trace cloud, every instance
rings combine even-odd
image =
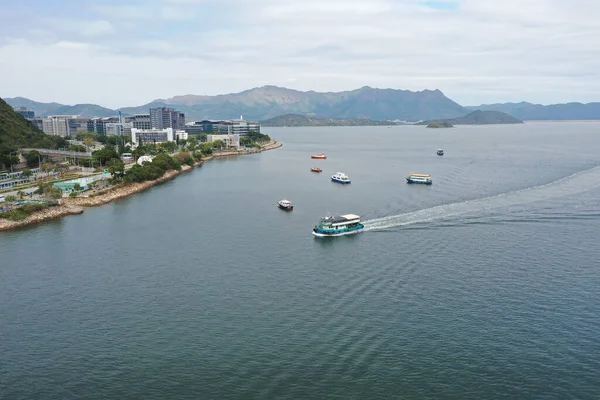
[[[74,35],[82,35],[88,37],[97,37],[111,35],[116,32],[113,26],[109,21],[103,20],[92,20],[90,21],[74,19],[52,18],[48,18],[44,20],[46,27],[46,30],[51,29],[57,32],[63,32],[73,36]],[[35,29],[29,31],[35,33]]]
[[[111,106],[138,105],[154,99],[185,93],[214,94],[238,91],[265,84],[284,84],[296,89],[326,91],[351,89],[365,85],[414,90],[438,88],[460,104],[470,104],[525,100],[543,103],[600,100],[600,28],[595,17],[600,13],[600,3],[583,0],[522,0],[518,2],[500,2],[493,0],[344,0],[151,0],[143,3],[130,2],[126,5],[97,5],[91,8],[92,15],[65,15],[59,24],[40,26],[36,35],[16,25],[0,31],[7,43],[0,42],[0,67],[13,73],[0,75],[0,86],[6,95],[70,102],[94,102]],[[48,79],[61,82],[61,93],[46,88]],[[66,48],[65,43],[88,43],[88,47]],[[21,69],[23,57],[31,60],[31,65]],[[81,92],[80,87],[94,86],[97,90]],[[128,89],[115,96],[122,84]],[[65,59],[76,59],[78,63],[64,63]]]
[[[196,16],[192,11],[185,7],[185,5],[196,4],[200,4],[197,2],[194,3],[189,0],[165,0],[168,2],[163,5],[157,4],[121,5],[95,5],[90,8],[95,12],[104,16],[119,20],[147,20],[180,21],[192,19]]]

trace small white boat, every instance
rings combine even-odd
[[[332,176],[331,179],[334,182],[345,184],[349,184],[352,182],[351,181],[347,175],[341,172],[338,172]]]
[[[292,202],[286,199],[281,199],[283,200],[278,201],[278,207],[286,211],[292,211],[293,209],[293,207]]]

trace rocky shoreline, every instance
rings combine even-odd
[[[48,208],[35,213],[20,221],[12,221],[4,219],[0,219],[0,231],[5,231],[24,227],[60,218],[70,215],[81,214],[85,211],[83,208],[79,206],[66,204]]]
[[[58,206],[42,210],[33,214],[21,221],[11,221],[0,218],[0,231],[11,230],[63,217],[69,215],[80,214],[84,212],[83,207],[89,207],[100,206],[132,195],[146,190],[156,185],[172,179],[183,173],[188,172],[207,161],[216,158],[257,153],[278,148],[282,146],[281,142],[272,142],[260,148],[261,149],[239,152],[230,152],[220,153],[204,158],[202,161],[195,163],[193,167],[186,165],[182,166],[181,171],[167,171],[164,176],[156,180],[123,185],[108,189],[106,191],[97,193],[90,197],[63,198],[63,204]]]

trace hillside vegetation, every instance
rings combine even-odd
[[[50,136],[45,134],[33,125],[18,113],[14,112],[13,108],[0,98],[0,168],[9,166],[14,163],[15,154],[10,155],[19,148],[27,147],[46,148],[65,147],[65,141],[63,138]]]
[[[0,98],[0,149],[26,147],[57,148],[57,144],[63,144],[64,138],[50,136],[45,134],[19,114],[14,111],[13,108]]]

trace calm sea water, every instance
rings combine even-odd
[[[187,175],[127,199],[55,222],[0,235],[0,398],[7,399],[270,399],[596,399],[600,397],[600,123],[568,122],[432,130],[413,126],[386,128],[292,128],[267,130],[285,146],[263,154],[213,161]],[[339,238],[315,239],[310,232],[315,222],[326,212],[360,214],[366,222],[365,233]],[[435,183],[430,187],[404,184],[409,172],[431,173]],[[346,186],[329,182],[329,176],[338,171],[347,173],[354,182]],[[285,196],[295,203],[294,212],[279,211],[274,203]],[[326,152],[326,161],[310,160],[310,154]],[[308,171],[313,164],[323,168],[322,175]],[[446,156],[435,156],[436,148],[444,148]]]

